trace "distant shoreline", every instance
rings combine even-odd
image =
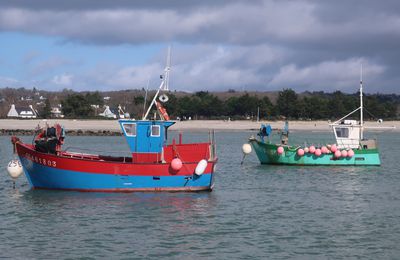
[[[68,135],[104,135],[106,136],[121,135],[120,127],[117,120],[82,120],[60,119],[51,119],[47,120],[39,119],[28,120],[8,119],[0,119],[0,135],[32,135],[39,124],[42,128],[46,123],[51,126],[59,122],[65,129]],[[217,131],[254,131],[259,129],[261,123],[271,125],[273,129],[282,129],[284,125],[284,121],[261,121],[259,122],[247,120],[228,121],[224,120],[191,120],[187,121],[176,121],[176,124],[170,127],[170,130],[183,131],[205,131],[213,129]],[[328,121],[289,121],[289,130],[314,131],[331,131]],[[364,122],[366,127],[395,127],[395,129],[371,129],[367,131],[391,131],[400,132],[400,121],[387,121],[380,124],[373,121]]]

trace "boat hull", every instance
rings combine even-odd
[[[261,164],[291,165],[308,165],[312,166],[325,165],[359,166],[378,166],[381,164],[378,150],[374,149],[354,150],[354,157],[339,158],[335,158],[332,153],[326,154],[319,156],[309,153],[307,153],[303,156],[298,156],[296,148],[292,147],[284,146],[284,153],[280,155],[277,152],[278,145],[263,143],[254,139],[249,140],[249,142],[252,146]]]
[[[194,173],[197,163],[195,162],[184,163],[182,168],[178,171],[172,170],[169,163],[133,163],[93,161],[85,159],[69,158],[43,153],[37,152],[29,147],[29,145],[17,144],[17,152],[20,158],[25,174],[32,189],[72,190],[77,191],[110,192],[160,191],[195,191],[212,190],[213,184],[213,172],[215,162],[208,162],[207,166],[203,174],[199,176]]]

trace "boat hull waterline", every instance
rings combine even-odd
[[[203,174],[199,175],[194,174],[198,162],[185,162],[182,168],[176,172],[172,170],[169,163],[129,163],[92,160],[75,158],[71,158],[38,152],[33,149],[28,144],[17,143],[16,148],[24,170],[24,172],[32,189],[68,190],[72,191],[117,192],[154,191],[210,191],[213,187],[213,173],[215,161],[208,162],[207,166]]]

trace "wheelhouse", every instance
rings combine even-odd
[[[168,121],[142,120],[119,120],[120,125],[123,133],[129,146],[132,156],[134,162],[152,162],[156,161],[163,160],[164,148],[166,146],[167,138],[167,134],[168,128],[176,122]]]
[[[355,149],[359,148],[360,144],[360,135],[361,127],[356,120],[344,120],[339,123],[333,124],[332,123],[333,130],[338,147],[342,149],[347,148]]]

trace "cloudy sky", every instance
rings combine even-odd
[[[112,90],[142,88],[150,82],[150,88],[156,88],[159,83],[157,78],[164,68],[168,46],[172,44],[172,68],[170,88],[174,90],[191,91],[207,90],[212,91],[224,91],[229,89],[269,91],[291,88],[297,91],[331,91],[339,90],[349,93],[357,92],[362,63],[365,91],[369,93],[400,93],[400,2],[396,0],[374,1],[349,0],[327,1],[271,1],[267,0],[237,1],[213,1],[155,0],[151,1],[109,0],[84,1],[78,0],[61,1],[47,0],[14,0],[0,2],[0,87],[20,87],[59,90],[66,88],[76,90]]]

